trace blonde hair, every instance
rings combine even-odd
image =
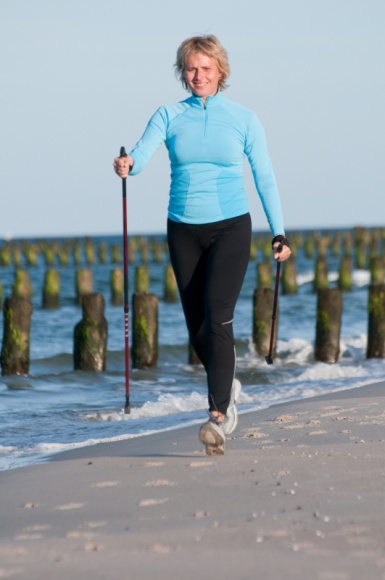
[[[183,75],[187,60],[190,55],[198,53],[203,53],[214,60],[218,67],[221,76],[218,83],[218,87],[222,91],[228,86],[227,81],[230,75],[230,69],[227,52],[220,43],[216,36],[212,35],[202,35],[189,38],[182,42],[177,51],[177,55],[175,65],[175,74],[182,84],[183,88],[190,90]]]

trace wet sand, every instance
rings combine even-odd
[[[224,456],[207,457],[198,440],[196,426],[124,441],[96,445],[58,454],[48,463],[0,473],[0,578],[53,579],[192,579],[196,578],[314,580],[385,579],[385,382],[339,393],[280,405],[264,410],[241,415],[237,429],[227,444]]]

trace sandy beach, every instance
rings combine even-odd
[[[225,456],[207,457],[198,441],[196,426],[119,442],[100,444],[58,454],[48,463],[1,472],[0,578],[45,579],[190,579],[219,577],[229,579],[317,579],[322,580],[385,579],[385,382],[334,394],[280,405],[264,410],[241,415],[237,429],[227,444]]]

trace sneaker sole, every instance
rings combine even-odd
[[[206,455],[224,455],[224,447],[225,443],[223,439],[217,431],[208,423],[202,426],[199,433],[199,439],[202,444],[206,447]]]

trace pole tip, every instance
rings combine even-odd
[[[265,358],[266,363],[269,365],[273,364],[273,359],[271,355],[269,354],[270,355],[266,355]]]
[[[124,411],[125,414],[130,414],[130,410],[131,411],[129,398],[127,395],[126,399]]]

